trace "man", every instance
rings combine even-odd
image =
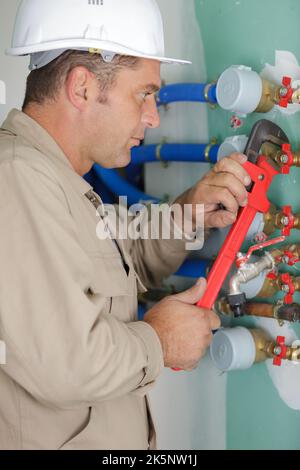
[[[154,94],[160,87],[160,63],[173,60],[164,58],[163,32],[160,14],[154,0],[114,0],[99,2],[60,0],[42,1],[26,0],[21,3],[17,18],[11,55],[30,54],[32,71],[28,78],[23,111],[11,111],[0,132],[1,236],[0,253],[2,267],[0,277],[0,333],[7,350],[7,364],[0,368],[0,449],[146,449],[155,447],[155,434],[146,394],[165,366],[191,370],[196,366],[211,341],[212,333],[221,324],[214,312],[199,309],[194,306],[205,290],[205,281],[201,280],[190,290],[165,299],[148,312],[144,322],[137,322],[137,293],[159,283],[162,278],[176,271],[186,257],[185,240],[99,240],[95,234],[99,219],[94,210],[102,204],[82,177],[96,162],[107,168],[122,168],[130,162],[130,150],[143,139],[146,129],[158,127],[159,120]],[[241,165],[247,157],[235,155],[222,161],[193,188],[177,199],[178,204],[204,204],[206,228],[227,226],[235,221],[239,206],[246,204],[249,177]]]

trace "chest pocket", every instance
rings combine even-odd
[[[145,288],[141,282],[131,263],[129,265],[129,271],[127,275],[121,258],[119,254],[114,255],[110,254],[106,256],[101,255],[94,256],[92,260],[93,266],[93,273],[92,280],[90,284],[90,288],[91,300],[96,304],[102,305],[102,311],[112,315],[121,321],[126,322],[135,321],[137,318],[137,296],[138,292],[145,292]]]

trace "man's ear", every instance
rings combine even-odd
[[[75,108],[82,111],[86,106],[88,102],[91,89],[91,85],[93,78],[92,73],[90,72],[84,67],[79,66],[71,70],[66,81],[65,85],[65,89],[67,96],[69,100]]]

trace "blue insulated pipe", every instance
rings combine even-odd
[[[168,162],[178,162],[211,163],[215,164],[217,161],[218,153],[220,146],[215,144],[164,144],[160,145],[146,145],[138,147],[134,147],[131,152],[131,156],[132,158],[130,166],[139,165],[161,161]]]
[[[211,260],[205,260],[189,259],[185,261],[185,262],[177,272],[175,275],[178,276],[186,277],[191,278],[198,278],[202,277],[206,278],[208,270],[211,264]]]
[[[157,95],[157,106],[166,105],[173,102],[200,102],[214,104],[218,104],[217,100],[216,91],[217,85],[213,83],[211,84],[183,83],[179,84],[167,85],[161,88]]]
[[[142,202],[152,201],[154,203],[159,203],[160,200],[144,193],[129,183],[115,170],[104,169],[95,163],[94,168],[97,175],[105,185],[112,193],[118,197],[126,196],[129,206]]]

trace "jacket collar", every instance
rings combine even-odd
[[[79,190],[82,194],[86,194],[93,189],[81,176],[76,173],[67,157],[57,143],[42,126],[26,114],[14,108],[8,115],[1,127],[1,129],[6,130],[14,134],[21,137],[28,142],[31,146],[50,158],[55,165],[66,174],[67,178],[72,180],[72,182]]]

